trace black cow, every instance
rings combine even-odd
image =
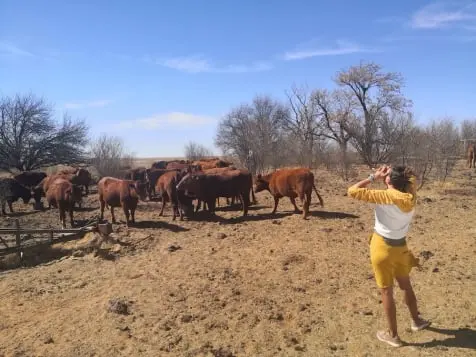
[[[8,204],[10,212],[13,213],[12,203],[16,201],[21,197],[25,204],[28,204],[32,196],[30,189],[27,188],[19,183],[19,182],[12,178],[0,178],[0,200],[1,210],[2,216],[6,215],[5,206],[6,202]]]
[[[193,196],[207,204],[210,213],[214,214],[217,197],[229,197],[240,196],[243,204],[243,216],[247,215],[250,202],[249,194],[251,189],[252,184],[249,173],[242,172],[241,170],[235,170],[216,174],[206,174],[202,172],[190,173],[184,176],[177,186],[177,190],[184,190],[187,195]]]

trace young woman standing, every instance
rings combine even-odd
[[[392,168],[384,165],[366,179],[348,188],[348,195],[352,198],[375,204],[375,220],[374,231],[371,237],[370,246],[370,256],[377,286],[380,288],[384,308],[388,323],[388,330],[377,331],[377,339],[394,347],[399,347],[403,344],[399,337],[397,330],[396,308],[393,293],[394,279],[398,282],[399,287],[403,290],[406,304],[412,317],[411,327],[412,331],[418,331],[429,326],[430,322],[423,319],[419,316],[416,297],[412,287],[409,274],[412,268],[419,264],[407,246],[405,237],[408,231],[413,217],[416,200],[415,175],[410,169],[404,166],[399,166]],[[368,185],[377,180],[383,180],[387,186],[387,189],[368,189]]]

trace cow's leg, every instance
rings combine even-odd
[[[130,216],[128,207],[126,206],[128,205],[123,205],[123,211],[125,215],[126,219],[126,227],[130,226],[129,225],[129,220]]]
[[[66,229],[66,214],[65,205],[60,203],[58,204],[60,219],[60,221],[63,229]]]
[[[309,213],[309,209],[311,201],[311,198],[312,192],[306,192],[303,204],[303,219],[306,219]]]
[[[112,219],[112,223],[116,223],[116,221],[114,213],[114,208],[111,204],[110,209]]]
[[[164,209],[166,204],[165,195],[162,195],[161,199],[162,201],[161,212],[160,210],[159,216],[163,216]]]
[[[247,192],[242,192],[240,196],[239,196],[242,203],[243,211],[243,216],[247,216],[248,212],[248,209],[250,204],[249,197],[249,193]]]
[[[136,206],[132,206],[130,209],[131,217],[131,221],[134,225],[135,221],[135,216]]]
[[[6,215],[7,214],[5,210],[5,208],[6,202],[4,201],[2,201],[1,204],[2,215]]]
[[[274,197],[274,208],[272,212],[271,213],[271,214],[275,214],[278,206],[279,201],[279,197]]]
[[[8,200],[7,203],[10,211],[11,213],[15,212],[13,210],[12,204],[12,201]]]
[[[105,202],[101,197],[100,199],[100,219],[101,221],[105,218],[104,217]]]
[[[72,202],[69,207],[69,211],[70,223],[71,227],[74,228],[74,224],[73,213],[74,202]]]
[[[294,207],[294,212],[297,213],[301,213],[301,210],[297,207],[295,199],[295,197],[290,197],[290,200]],[[304,204],[304,195],[301,199],[303,202]]]
[[[201,206],[201,200],[198,200],[197,198],[197,205],[195,209],[195,212],[198,212],[200,210]]]
[[[89,185],[85,185],[86,196],[87,195],[89,195]]]
[[[208,211],[212,214],[213,214],[214,216],[215,212],[216,199],[211,199],[207,201],[204,201],[204,203],[206,203],[208,207]]]

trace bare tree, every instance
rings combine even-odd
[[[108,136],[107,134],[103,134],[91,142],[90,153],[92,164],[97,170],[101,177],[107,176],[120,177],[125,167],[131,167],[133,162],[133,154],[126,151],[123,141],[120,137],[112,136]]]
[[[61,124],[53,120],[54,113],[53,108],[42,99],[30,94],[28,95],[17,95],[13,97],[0,97],[0,169],[10,171],[14,169],[26,171],[59,164],[76,164],[84,162],[85,156],[84,147],[87,143],[88,126],[83,120],[72,121],[70,117],[65,115]]]
[[[287,93],[289,108],[287,115],[282,116],[281,124],[284,129],[291,132],[298,141],[300,145],[299,156],[299,163],[312,168],[314,161],[313,154],[316,141],[319,137],[320,130],[318,122],[319,109],[310,92],[307,86],[300,87],[292,86],[291,93]]]
[[[431,142],[432,147],[434,148],[433,153],[433,159],[435,163],[436,173],[437,179],[444,182],[449,174],[450,175],[454,167],[459,156],[460,138],[459,130],[454,121],[450,118],[445,118],[438,121],[433,121],[427,129]]]
[[[393,133],[399,125],[395,122],[400,118],[397,114],[406,112],[411,106],[411,101],[407,100],[400,92],[403,85],[403,78],[399,73],[393,72],[384,73],[380,65],[373,63],[362,63],[339,72],[334,80],[340,87],[344,88],[358,105],[358,109],[353,110],[357,120],[346,128],[352,137],[352,142],[366,164],[371,167],[380,162],[389,161],[393,148],[394,140]]]
[[[351,96],[344,91],[336,91],[330,92],[326,90],[315,90],[312,95],[312,99],[317,108],[319,119],[318,123],[319,127],[319,131],[318,135],[327,139],[334,141],[338,145],[337,155],[331,155],[335,160],[335,165],[339,174],[344,180],[348,180],[351,163],[348,156],[348,151],[349,141],[353,138],[347,128],[352,127],[353,123],[356,119],[353,110],[355,106]]]
[[[224,154],[229,154],[235,157],[253,173],[260,172],[270,167],[278,165],[283,156],[281,143],[283,139],[279,124],[282,120],[283,116],[287,115],[287,110],[283,105],[269,97],[263,96],[256,96],[250,104],[243,104],[233,109],[223,118],[219,124],[215,140],[215,145],[222,150]]]
[[[185,150],[185,157],[189,160],[196,161],[194,160],[199,160],[204,158],[213,156],[213,151],[200,144],[192,141],[190,141],[185,147],[184,152]]]
[[[468,120],[463,120],[461,123],[461,138],[464,139],[476,139],[476,119],[471,119],[473,120],[466,119]]]

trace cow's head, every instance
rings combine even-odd
[[[133,188],[135,190],[141,201],[146,201],[147,197],[147,184],[144,182],[136,180],[132,185],[131,183],[131,188]]]
[[[180,190],[184,191],[187,196],[193,196],[200,192],[200,183],[204,175],[199,175],[191,173],[193,172],[188,172],[185,176],[184,175],[178,184],[177,183],[176,189],[180,191]]]
[[[24,204],[28,204],[29,203],[31,198],[32,198],[32,193],[30,189],[25,188],[22,193],[21,195],[22,201],[23,199]]]
[[[255,179],[255,187],[254,192],[257,193],[258,193],[265,190],[269,190],[269,179],[268,175],[263,176],[260,174],[258,174]]]
[[[82,201],[82,187],[79,185],[73,184],[72,187],[72,198],[73,202],[81,203]]]

